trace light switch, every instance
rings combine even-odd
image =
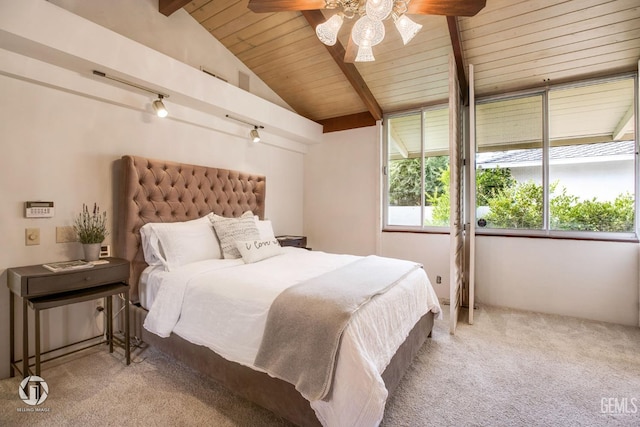
[[[38,228],[26,228],[25,231],[25,245],[29,246],[32,245],[39,245],[40,243],[40,229]]]
[[[60,243],[77,242],[78,240],[77,234],[74,230],[73,226],[61,226],[56,228],[56,243]]]

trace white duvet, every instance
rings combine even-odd
[[[354,261],[361,257],[349,255],[339,255],[294,248],[284,248],[283,254],[252,264],[244,264],[242,260],[207,260],[186,265],[172,272],[155,270],[145,275],[149,281],[155,282],[157,290],[144,325],[147,330],[163,337],[169,336],[172,332],[193,343],[206,346],[228,360],[260,370],[253,365],[261,340],[270,305],[280,292],[289,287]],[[404,341],[419,318],[429,311],[441,313],[437,297],[423,269],[417,269],[386,293],[373,299],[356,313],[344,333],[337,362],[331,399],[327,401],[312,401],[311,406],[324,426],[377,426],[382,419],[387,393],[381,375],[399,346]]]

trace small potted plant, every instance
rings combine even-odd
[[[95,202],[92,213],[84,203],[82,212],[77,216],[73,227],[78,237],[79,242],[83,245],[84,257],[85,261],[93,261],[98,260],[100,251],[101,244],[108,234],[106,227],[106,223],[107,215],[105,211],[101,213],[98,206]]]

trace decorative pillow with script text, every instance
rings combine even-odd
[[[282,248],[279,244],[278,240],[274,238],[270,239],[262,240],[253,240],[237,241],[236,244],[237,248],[241,255],[244,262],[247,263],[253,263],[259,261],[278,255],[282,254]]]

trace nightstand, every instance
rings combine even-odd
[[[306,236],[298,236],[284,235],[282,236],[276,236],[276,238],[282,247],[287,246],[297,247],[305,249],[311,249],[307,247],[307,240]]]
[[[28,307],[34,310],[35,318],[35,375],[40,376],[41,364],[40,341],[40,311],[56,307],[104,298],[106,298],[106,340],[73,351],[78,351],[101,344],[108,343],[110,352],[113,352],[114,337],[113,328],[113,295],[122,294],[127,308],[129,304],[129,287],[126,283],[129,277],[129,261],[117,258],[105,258],[109,263],[96,265],[87,269],[52,272],[41,265],[7,268],[7,284],[10,290],[10,374],[13,378],[16,368],[25,377],[30,376],[29,349]],[[15,301],[18,297],[22,298],[22,306],[23,356],[21,361],[15,361]],[[130,365],[129,318],[129,309],[124,311],[124,346],[126,363]],[[22,369],[18,366],[18,362],[22,362]]]

